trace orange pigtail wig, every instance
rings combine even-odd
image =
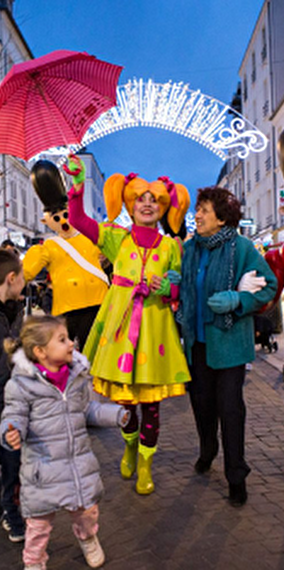
[[[112,221],[117,218],[121,211],[123,202],[129,214],[132,218],[133,214],[134,204],[136,199],[146,192],[150,190],[150,184],[145,180],[138,177],[136,173],[131,173],[127,176],[116,173],[109,177],[104,184],[104,196],[107,213],[109,221]]]
[[[167,177],[159,177],[158,181],[159,180],[163,181],[169,194],[170,198],[170,202],[167,214],[167,220],[173,232],[177,234],[179,231],[183,221],[186,213],[190,205],[190,198],[189,193],[187,189],[184,185],[180,184],[175,184]]]
[[[108,178],[105,183],[103,190],[105,203],[108,219],[112,222],[120,213],[122,209],[123,201],[123,196],[125,184],[125,176],[119,173],[115,173]]]
[[[171,182],[168,177],[161,177],[157,180],[150,183],[139,177],[135,173],[131,173],[126,177],[122,174],[117,173],[110,176],[106,181],[104,185],[104,197],[108,218],[111,222],[118,217],[122,209],[123,202],[129,214],[132,218],[136,199],[148,191],[154,196],[159,206],[161,218],[167,212],[168,223],[174,232],[178,233],[183,220],[190,203],[190,198],[186,187],[181,184],[176,185]]]

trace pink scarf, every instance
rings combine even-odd
[[[37,363],[35,365],[47,380],[52,384],[58,388],[63,393],[66,387],[69,375],[69,368],[67,364],[62,365],[58,371],[57,372],[53,372],[49,370],[43,366]]]

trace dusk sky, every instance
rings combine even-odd
[[[76,51],[85,51],[107,61],[125,66],[118,82],[122,85],[134,77],[146,79],[152,78],[156,82],[164,83],[169,80],[186,83],[193,89],[200,89],[204,94],[213,96],[225,103],[230,103],[238,81],[238,71],[264,0],[198,0],[68,0],[14,0],[14,17],[34,56],[38,57],[56,49],[70,49]],[[88,150],[93,152],[100,167],[106,177],[115,172],[127,174],[133,170],[148,180],[153,180],[162,175],[168,175],[173,181],[185,184],[193,196],[196,188],[215,183],[223,162],[208,150],[185,138],[173,133],[151,128],[133,128],[107,136],[89,146]]]

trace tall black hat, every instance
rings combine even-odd
[[[57,211],[64,210],[67,206],[68,200],[66,192],[66,189],[63,178],[55,164],[47,160],[38,160],[32,168],[30,178],[36,193],[44,206],[44,211],[55,213]]]

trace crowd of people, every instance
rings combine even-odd
[[[196,230],[192,236],[185,236],[184,218],[190,203],[188,189],[164,176],[151,183],[135,174],[115,174],[106,180],[104,191],[108,222],[98,223],[86,215],[83,204],[85,171],[83,162],[73,154],[66,169],[74,182],[67,198],[55,165],[41,160],[33,169],[33,184],[45,207],[45,221],[57,236],[27,253],[23,266],[15,250],[0,249],[0,375],[1,418],[2,524],[12,542],[25,540],[23,556],[25,570],[45,570],[48,558],[47,547],[55,515],[60,508],[70,513],[73,531],[89,566],[95,569],[104,563],[105,555],[98,539],[98,505],[103,489],[97,458],[92,450],[87,430],[87,425],[119,426],[125,446],[120,466],[122,479],[136,478],[136,493],[149,496],[155,489],[152,470],[153,459],[158,447],[161,401],[170,397],[190,397],[200,444],[195,470],[201,476],[210,469],[219,447],[218,429],[220,425],[229,501],[232,506],[243,506],[247,500],[246,478],[250,470],[245,458],[245,407],[243,392],[246,364],[254,359],[254,314],[275,298],[278,280],[264,259],[249,240],[238,233],[237,228],[241,216],[240,203],[228,190],[215,186],[198,190],[196,205]],[[20,300],[25,281],[33,278],[44,267],[49,271],[53,288],[51,315],[23,317],[23,306]],[[114,223],[124,204],[132,220],[132,227],[122,227]],[[101,254],[111,266],[111,277],[104,278],[100,264]],[[90,388],[109,399],[109,403],[99,403],[91,398]]]

